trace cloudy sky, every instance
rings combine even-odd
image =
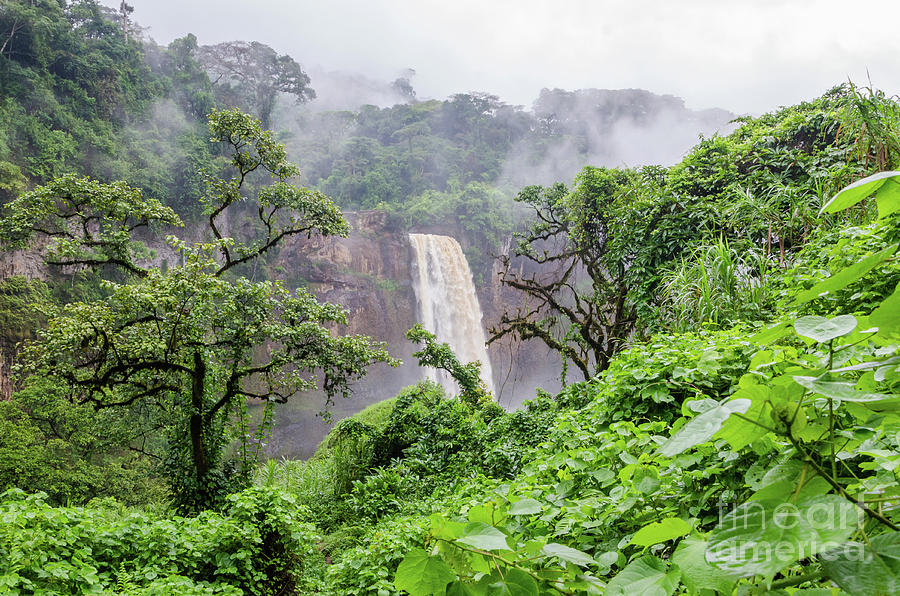
[[[442,98],[461,91],[489,91],[510,103],[529,106],[542,88],[640,88],[682,96],[691,108],[722,107],[739,113],[758,113],[813,97],[849,78],[865,84],[868,70],[874,85],[892,94],[900,93],[900,35],[896,34],[900,8],[898,0],[872,0],[862,3],[838,0],[253,0],[128,0],[136,8],[133,16],[159,44],[193,31],[202,45],[238,39],[262,41],[309,68],[355,71],[376,79],[393,80],[407,67],[417,70],[413,83],[420,97]],[[117,8],[119,0],[101,0]]]

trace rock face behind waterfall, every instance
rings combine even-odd
[[[493,375],[482,323],[482,313],[469,266],[462,249],[455,239],[447,236],[428,234],[409,234],[410,243],[415,254],[413,276],[418,308],[419,321],[442,342],[448,343],[461,362],[466,363],[474,361],[480,361],[482,379],[490,391],[494,391]],[[446,371],[438,371],[429,368],[425,371],[431,379],[439,382],[447,389],[454,391],[458,388]]]
[[[371,368],[363,380],[355,384],[353,399],[342,400],[339,396],[332,410],[335,420],[348,416],[371,404],[395,395],[404,387],[422,378],[411,354],[414,348],[405,337],[405,331],[416,323],[416,299],[411,283],[410,249],[406,233],[392,224],[385,212],[344,213],[352,230],[349,237],[293,237],[266,266],[270,278],[283,280],[287,288],[303,287],[315,294],[318,299],[342,305],[347,312],[348,325],[336,329],[340,334],[361,333],[387,343],[391,354],[402,359],[404,364],[396,369],[382,365]],[[323,408],[324,396],[318,392],[299,396],[276,409],[276,420],[269,452],[275,456],[308,457],[331,428],[317,414]]]
[[[407,330],[421,320],[415,288],[418,281],[417,255],[405,228],[382,211],[345,212],[351,231],[348,238],[293,237],[250,274],[283,280],[286,288],[304,287],[321,300],[341,304],[347,311],[348,326],[335,330],[341,333],[361,333],[387,343],[391,354],[405,362],[399,369],[376,365],[355,387],[352,400],[338,400],[332,410],[336,419],[346,417],[373,403],[396,395],[401,389],[422,379],[425,373],[411,355],[416,348],[404,337]],[[461,335],[474,341],[473,353],[448,340],[464,361],[481,360],[484,380],[491,384],[503,407],[514,407],[524,398],[534,395],[535,385],[554,390],[553,376],[558,373],[558,365],[536,341],[520,345],[494,344],[485,353],[483,332],[477,322],[481,315],[471,315],[472,322]],[[268,449],[271,454],[296,457],[309,456],[331,427],[315,414],[322,411],[324,396],[309,393],[277,408],[274,435]],[[515,306],[518,296],[499,286],[495,267],[471,273],[484,282],[473,287],[478,301],[464,309],[476,312],[480,302],[485,330],[507,309]],[[441,237],[454,236],[438,242],[448,254],[445,258],[472,286],[463,250],[485,250],[470,245],[462,227],[452,224],[423,230]],[[0,254],[0,278],[16,275],[39,279],[49,276],[38,251]],[[13,388],[9,372],[15,360],[15,345],[0,342],[0,400],[8,397]],[[153,251],[155,267],[178,261],[171,248],[161,238],[147,237],[147,244]],[[441,310],[447,299],[438,298],[436,303]],[[493,376],[489,371],[489,360],[493,365]],[[451,291],[454,301],[460,295]]]
[[[355,385],[352,400],[338,400],[332,411],[336,419],[348,416],[371,404],[397,394],[399,390],[422,379],[428,373],[418,367],[411,354],[416,348],[405,337],[405,332],[417,322],[422,322],[415,289],[420,273],[416,248],[404,228],[381,211],[345,212],[351,231],[349,238],[293,238],[267,265],[266,271],[272,279],[282,279],[288,288],[305,287],[320,299],[341,304],[348,312],[349,326],[339,329],[344,333],[361,333],[388,343],[391,354],[405,362],[398,370],[382,366],[373,367],[362,381]],[[490,350],[473,357],[464,355],[458,346],[453,347],[464,361],[481,360],[486,381],[490,382],[503,407],[514,407],[523,399],[534,395],[535,385],[554,391],[560,363],[537,342],[519,345],[493,344]],[[446,239],[437,243],[454,256],[443,257],[467,279],[484,314],[482,323],[463,335],[474,339],[478,349],[483,350],[484,333],[505,309],[515,306],[518,296],[498,284],[496,267],[475,273],[475,278],[484,280],[484,284],[471,286],[472,275],[467,270],[463,252],[467,245],[466,233],[455,225],[443,229],[431,228],[426,231]],[[316,415],[324,404],[322,395],[309,394],[278,407],[273,439],[268,450],[272,455],[309,456],[331,427]],[[485,374],[487,362],[493,363],[493,375]],[[446,306],[438,299],[438,309]]]

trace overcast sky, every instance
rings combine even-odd
[[[308,67],[359,72],[376,79],[393,80],[407,67],[418,71],[413,83],[420,98],[443,98],[457,92],[488,91],[510,103],[530,106],[541,88],[640,88],[682,96],[691,108],[719,107],[742,113],[759,113],[814,97],[848,78],[865,83],[867,68],[875,85],[892,94],[900,93],[900,0],[887,0],[605,0],[128,0],[135,8],[133,19],[149,29],[148,35],[163,45],[192,31],[203,45],[233,40],[262,41]],[[102,0],[105,4],[118,7],[118,0]]]

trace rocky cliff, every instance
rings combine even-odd
[[[332,410],[335,419],[346,417],[373,403],[391,397],[404,387],[426,377],[410,355],[415,348],[405,337],[405,331],[417,322],[417,306],[413,280],[413,255],[406,230],[383,211],[345,212],[352,231],[347,238],[295,238],[286,243],[268,267],[270,278],[283,280],[289,287],[305,287],[322,300],[343,305],[348,312],[348,326],[337,331],[363,334],[387,343],[391,354],[403,360],[403,365],[396,369],[381,365],[372,368],[364,379],[355,385],[353,399],[336,403]],[[516,407],[539,386],[552,391],[558,387],[559,360],[535,342],[504,341],[492,344],[489,351],[494,371],[494,382],[500,403],[506,407]],[[278,408],[275,429],[269,450],[273,455],[308,456],[330,428],[317,414],[324,401],[323,395],[309,394]],[[517,307],[520,296],[499,284],[499,260],[487,259],[484,271],[473,271],[486,329],[492,326],[504,311]],[[474,245],[460,228],[451,224],[445,227],[434,226],[414,231],[455,236],[466,252],[486,249]]]
[[[373,403],[395,395],[398,391],[422,378],[411,355],[414,346],[403,335],[416,321],[416,301],[412,283],[410,248],[406,233],[393,223],[386,213],[372,211],[344,213],[352,230],[348,238],[326,237],[294,237],[283,245],[274,259],[270,259],[267,268],[270,278],[283,280],[288,288],[303,287],[315,294],[320,300],[340,304],[346,309],[348,325],[334,330],[340,333],[359,333],[387,343],[391,354],[404,362],[398,369],[379,364],[371,369],[366,377],[355,385],[353,399],[337,401],[332,409],[335,419],[346,417]],[[324,405],[324,395],[312,392],[296,398],[277,409],[275,429],[268,450],[272,455],[309,456],[331,427],[318,414]]]
[[[256,273],[283,281],[288,288],[304,287],[321,300],[341,304],[347,311],[348,326],[334,329],[340,333],[364,334],[388,344],[390,353],[404,362],[399,368],[377,365],[355,387],[352,399],[338,401],[331,410],[336,420],[351,415],[369,405],[397,394],[404,387],[426,378],[411,355],[415,348],[405,337],[405,332],[417,322],[417,306],[413,280],[413,256],[406,229],[386,213],[377,211],[345,212],[351,231],[347,238],[295,237],[285,242],[277,252],[268,255]],[[490,352],[498,398],[505,407],[514,407],[533,394],[536,386],[555,389],[559,362],[534,342],[524,345],[507,341],[491,345]],[[309,392],[277,408],[274,435],[268,449],[272,455],[309,456],[331,427],[319,414],[324,405],[324,395]],[[481,271],[473,271],[486,329],[493,325],[504,311],[515,307],[519,296],[498,284],[499,260],[481,259],[487,264]],[[7,253],[0,255],[0,280],[17,274],[32,279],[48,279],[49,273],[37,251]],[[0,346],[0,396],[8,396],[12,389],[9,374],[15,352],[13,343],[3,342]],[[466,252],[486,250],[469,239],[461,228],[452,224],[445,227],[436,226],[415,231],[453,236],[460,242]],[[178,258],[161,238],[146,239],[152,250],[151,265],[162,266],[174,263]]]

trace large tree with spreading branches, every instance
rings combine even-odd
[[[279,94],[293,95],[297,102],[305,102],[315,98],[315,92],[310,86],[310,79],[299,64],[289,55],[280,55],[268,45],[258,42],[234,41],[199,47],[198,59],[207,71],[218,94],[227,105],[250,111],[258,116],[264,128],[269,128],[272,112]]]
[[[181,221],[172,209],[121,182],[108,184],[72,175],[64,176],[19,197],[8,205],[0,230],[6,248],[25,247],[38,240],[46,244],[46,261],[68,273],[91,268],[103,278],[101,299],[69,303],[48,313],[48,324],[22,352],[22,373],[47,378],[65,387],[73,400],[92,403],[98,408],[122,408],[153,404],[170,419],[167,475],[185,508],[209,507],[229,485],[229,463],[223,460],[236,421],[246,421],[246,402],[253,399],[268,405],[285,402],[300,392],[322,387],[329,403],[336,395],[349,395],[350,385],[374,362],[393,362],[383,347],[362,336],[337,336],[328,329],[347,322],[340,306],[321,303],[301,288],[291,291],[279,282],[249,280],[239,274],[243,267],[294,235],[346,235],[349,227],[336,206],[321,193],[289,184],[299,169],[287,161],[284,148],[256,120],[236,110],[213,111],[208,124],[212,140],[227,146],[232,173],[231,177],[208,177],[204,204],[208,241],[191,243],[168,237],[182,264],[164,269],[147,266],[148,247],[140,241],[142,229],[181,226]],[[242,240],[225,233],[229,212],[252,216],[255,222]],[[262,173],[272,178],[262,185],[248,182]],[[245,195],[252,186],[258,188],[253,199]]]

